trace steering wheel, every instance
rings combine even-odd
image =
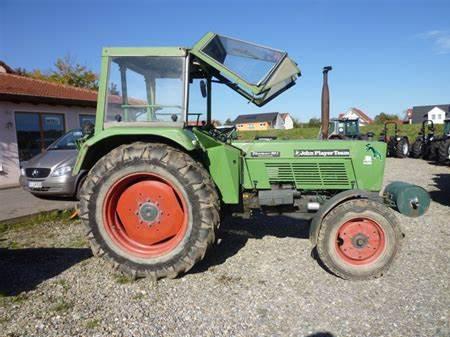
[[[233,127],[224,129],[220,129],[214,128],[214,127],[208,130],[208,134],[214,138],[220,140],[218,141],[226,142],[231,138],[236,129],[236,128],[234,125]]]

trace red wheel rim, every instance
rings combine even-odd
[[[347,221],[341,225],[337,232],[335,245],[338,255],[346,262],[352,265],[366,265],[371,263],[377,259],[383,252],[385,248],[385,238],[384,231],[380,225],[374,220],[367,218],[356,218]]]
[[[108,190],[103,206],[103,224],[106,231],[115,244],[128,253],[143,258],[150,258],[164,255],[176,248],[182,240],[187,230],[188,218],[187,204],[185,199],[178,189],[166,179],[154,173],[141,172],[128,175],[115,182]]]

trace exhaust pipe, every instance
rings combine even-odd
[[[328,72],[332,70],[332,66],[327,66],[323,68],[323,85],[322,90],[321,111],[321,115],[322,135],[322,139],[328,139],[329,118],[330,112],[330,101],[328,83]]]

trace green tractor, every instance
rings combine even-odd
[[[354,119],[342,118],[337,119],[330,119],[328,126],[328,138],[326,139],[333,140],[372,140],[374,133],[369,131],[367,134],[362,134],[360,131],[360,123],[358,118]],[[318,139],[323,139],[322,126],[319,131]]]
[[[338,139],[342,140],[347,139],[347,140],[352,139],[361,139],[361,136],[359,126],[359,119],[331,119],[329,123],[328,132],[328,139]],[[319,132],[319,138],[321,137],[322,131],[321,129]]]
[[[224,84],[258,106],[262,106],[292,86],[300,75],[298,66],[285,52],[209,32],[191,48],[105,48],[103,52],[95,129],[86,132],[74,170],[74,175],[82,169],[90,171],[80,194],[80,217],[88,229],[87,236],[94,254],[110,261],[114,268],[134,277],[173,278],[188,271],[203,258],[215,241],[216,232],[224,214],[248,215],[257,210],[264,212],[300,212],[313,215],[310,228],[310,239],[318,257],[330,272],[345,279],[367,279],[381,276],[392,263],[400,246],[402,235],[394,209],[411,216],[423,215],[429,202],[426,192],[417,186],[394,182],[380,195],[384,175],[386,144],[374,141],[290,140],[235,140],[235,128],[217,129],[212,124],[212,85]],[[190,116],[198,117],[198,111],[191,111],[190,93],[197,92],[199,83],[206,113],[206,124],[189,127]],[[328,68],[324,68],[322,121],[328,127],[329,103],[327,79]],[[328,128],[324,128],[324,140],[328,137]]]
[[[396,122],[391,121],[389,122],[385,122],[383,131],[380,135],[380,141],[387,143],[387,156],[391,157],[404,158],[408,157],[410,152],[410,145],[409,140],[407,136],[399,136],[398,125]],[[394,125],[394,131],[392,136],[389,135],[388,129],[388,125]]]
[[[432,148],[432,144],[435,137],[435,131],[434,124],[432,120],[424,120],[420,131],[415,141],[412,145],[411,152],[411,157],[415,158],[430,159],[432,160],[436,153],[436,151]]]

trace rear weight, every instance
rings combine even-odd
[[[417,217],[423,215],[429,207],[431,201],[428,192],[420,186],[410,184],[403,182],[393,182],[387,185],[383,193],[385,200],[397,209],[402,214],[411,217]]]

